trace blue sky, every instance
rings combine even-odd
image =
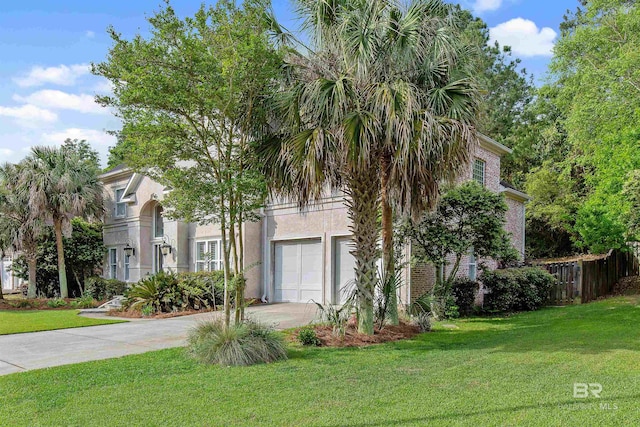
[[[32,145],[49,145],[62,143],[66,137],[86,139],[106,158],[108,147],[115,144],[115,139],[104,132],[120,128],[118,120],[92,101],[95,94],[109,92],[107,82],[88,73],[88,63],[103,61],[111,43],[105,29],[111,24],[127,38],[139,32],[146,33],[147,25],[145,16],[160,8],[161,0],[113,0],[109,1],[65,0],[20,0],[0,2],[0,161],[18,161],[25,156]],[[522,59],[524,67],[538,79],[543,79],[553,46],[559,32],[558,27],[567,8],[573,10],[578,4],[577,0],[466,0],[461,3],[484,19],[491,29],[492,36],[503,44],[512,45],[516,55]],[[273,0],[276,15],[288,27],[295,27],[295,16],[288,0]],[[202,0],[172,0],[173,7],[182,15],[194,14]]]

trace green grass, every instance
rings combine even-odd
[[[436,323],[436,330],[413,340],[358,349],[291,348],[289,361],[243,368],[225,368],[199,365],[187,357],[183,348],[173,349],[109,360],[67,366],[0,377],[0,425],[127,425],[290,426],[313,425],[317,426],[530,425],[638,425],[640,421],[640,315],[639,298],[630,297],[565,308],[552,308],[505,318],[481,318],[454,322],[457,329]],[[575,382],[603,384],[601,398],[579,399],[572,397]]]
[[[116,323],[122,322],[119,320],[86,318],[78,315],[79,310],[16,310],[0,311],[0,335],[62,329]]]

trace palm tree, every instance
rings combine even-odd
[[[275,192],[296,198],[302,205],[320,198],[328,187],[345,190],[355,247],[354,251],[359,313],[359,331],[373,334],[373,296],[377,273],[376,262],[379,258],[377,214],[382,202],[384,230],[385,268],[392,270],[392,205],[401,213],[417,214],[435,203],[442,180],[455,176],[467,162],[470,145],[477,141],[473,123],[478,97],[473,78],[464,68],[464,49],[457,44],[457,26],[451,9],[439,0],[414,1],[404,6],[388,0],[299,0],[298,5],[311,41],[303,53],[293,52],[288,57],[288,75],[276,104],[282,125],[277,146],[265,163],[279,166],[270,170]]]
[[[81,155],[85,152],[81,148],[86,148],[86,144],[80,144],[80,150],[76,145],[78,141],[65,141],[65,145],[58,148],[52,147],[34,147],[31,154],[25,159],[25,173],[21,184],[29,190],[28,205],[34,218],[38,218],[47,223],[53,225],[56,241],[60,287],[60,294],[62,298],[68,297],[68,293],[63,242],[63,232],[68,231],[71,219],[76,216],[84,216],[101,215],[103,211],[102,199],[103,195],[102,185],[97,177],[97,169],[94,159]]]
[[[36,265],[38,238],[42,229],[42,222],[37,218],[33,217],[29,208],[29,194],[20,184],[24,171],[23,164],[12,164],[6,163],[0,167],[0,247],[4,250],[10,247],[14,248],[26,258],[28,267],[28,287],[27,298],[36,298]]]

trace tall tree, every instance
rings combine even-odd
[[[529,212],[554,215],[572,204],[573,216],[563,228],[570,234],[579,249],[595,252],[601,252],[621,246],[630,236],[625,222],[632,205],[622,190],[632,171],[640,169],[640,152],[637,148],[640,141],[636,126],[640,119],[640,74],[637,65],[640,60],[640,3],[627,0],[593,0],[580,2],[581,6],[574,12],[567,15],[561,27],[561,37],[556,46],[550,68],[548,92],[553,106],[557,108],[559,121],[566,134],[565,154],[559,159],[550,159],[529,178],[528,188],[546,182],[560,182],[574,193],[576,201],[551,199],[545,204],[535,202]]]
[[[100,103],[114,108],[123,123],[120,148],[113,156],[125,156],[127,165],[174,189],[163,201],[168,216],[202,224],[217,223],[221,228],[225,282],[225,318],[227,325],[230,319],[229,286],[232,271],[236,273],[236,321],[241,321],[244,298],[243,222],[257,219],[254,212],[264,204],[266,196],[266,183],[256,167],[250,148],[253,138],[266,124],[263,104],[277,75],[281,59],[269,41],[264,11],[270,6],[266,0],[246,0],[239,6],[231,0],[219,0],[214,8],[202,6],[193,17],[180,19],[169,4],[148,19],[152,31],[148,40],[139,35],[129,42],[113,29],[109,30],[113,43],[106,62],[93,65],[93,73],[109,79],[114,85],[113,96],[97,97]]]
[[[28,205],[32,217],[53,225],[56,241],[61,298],[68,298],[68,289],[64,254],[63,233],[69,233],[71,219],[77,216],[101,216],[103,212],[102,198],[103,194],[102,185],[97,177],[97,157],[84,141],[66,140],[62,147],[33,147],[31,153],[24,161],[24,173],[21,177],[19,185],[28,190]]]
[[[385,253],[391,255],[392,235],[389,231],[392,205],[403,213],[415,213],[433,205],[437,199],[440,181],[455,175],[464,166],[476,137],[473,120],[477,103],[475,82],[463,65],[466,51],[458,44],[456,17],[442,1],[414,1],[403,7],[392,1],[349,1],[317,2],[304,0],[297,2],[311,45],[291,51],[287,59],[287,79],[277,99],[278,118],[282,120],[281,133],[266,164],[277,167],[270,171],[276,192],[292,197],[304,205],[322,197],[328,187],[345,192],[355,247],[359,331],[373,334],[373,297],[377,274],[376,263],[380,256],[378,214],[382,202],[385,230]],[[394,268],[385,255],[387,267]]]
[[[22,163],[16,165],[7,163],[0,167],[0,243],[2,250],[13,248],[25,257],[28,268],[28,285],[27,298],[36,298],[37,245],[39,237],[43,228],[41,219],[32,216],[29,206],[29,190],[21,185],[24,168]]]

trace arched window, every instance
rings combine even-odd
[[[159,203],[154,209],[154,237],[158,238],[162,238],[164,235],[163,209],[163,207]]]

